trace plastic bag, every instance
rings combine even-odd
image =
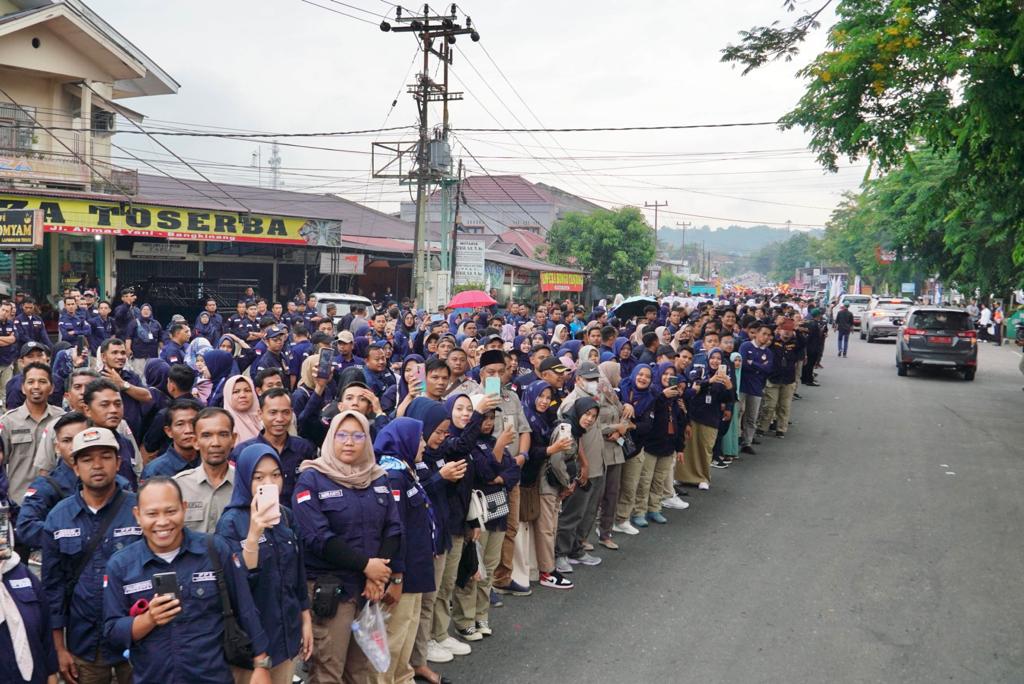
[[[384,614],[378,602],[367,602],[351,625],[352,635],[376,671],[382,673],[388,672],[390,664],[390,654]]]

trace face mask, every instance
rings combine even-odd
[[[597,392],[598,386],[598,382],[594,380],[583,380],[583,389],[588,393],[593,394]]]

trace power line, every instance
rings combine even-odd
[[[376,22],[371,21],[364,18],[347,13],[330,7],[326,7],[313,2],[310,0],[300,0],[300,2],[337,14],[369,24],[376,26]],[[338,4],[344,4],[343,2]]]
[[[337,137],[350,136],[365,134],[377,134],[383,132],[414,129],[416,126],[404,125],[385,128],[356,130],[350,131],[267,133],[222,133],[198,131],[164,130],[144,130],[140,131],[122,130],[116,131],[119,133],[151,136],[172,137],[187,137],[237,139]],[[47,130],[58,131],[81,132],[81,129],[69,127],[52,127]],[[117,106],[105,98],[100,97],[112,105]],[[8,124],[0,127],[1,128],[13,127]],[[125,119],[134,123],[133,119],[125,117]]]
[[[5,97],[28,117],[31,119],[34,124],[46,132],[77,159],[95,173],[103,180],[109,184],[111,188],[120,190],[123,196],[128,197],[129,195],[124,188],[115,183],[110,179],[105,176],[89,161],[73,150],[70,146],[57,136],[53,135],[52,130],[45,126],[32,114],[23,106],[12,98],[1,86],[0,93]]]
[[[480,132],[521,133],[542,132],[554,133],[565,132],[605,132],[638,131],[683,130],[740,127],[773,126],[778,125],[779,121],[768,121],[764,122],[739,122],[721,123],[642,126],[596,127],[558,128],[460,128],[461,132]]]
[[[480,162],[466,146],[462,144],[464,150],[473,160],[487,177],[496,183],[499,188],[516,206],[532,219],[539,228],[543,227],[543,223],[537,219],[511,195],[501,182],[489,173],[486,170]]]
[[[148,136],[155,142],[166,151],[172,155],[196,174],[222,192],[229,198],[239,204],[247,212],[251,211],[245,203],[233,196],[218,184],[214,182],[168,147],[161,141],[151,136]],[[116,108],[117,105],[99,93],[87,82],[83,83],[94,95]],[[129,119],[140,131],[146,131],[143,127],[133,120]]]

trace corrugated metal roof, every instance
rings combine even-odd
[[[470,205],[474,202],[492,203],[501,204],[518,202],[524,204],[555,204],[556,200],[551,195],[520,176],[514,175],[502,175],[498,176],[471,176],[462,181],[461,188],[463,194]],[[439,190],[431,194],[431,201],[437,201],[439,197]]]
[[[187,208],[209,209],[215,211],[248,211],[256,213],[342,221],[342,235],[413,239],[415,228],[413,224],[396,219],[384,213],[336,196],[222,183],[215,184],[193,179],[172,179],[168,177],[139,173],[139,194],[132,199],[137,203],[162,204]]]
[[[557,265],[524,257],[521,257],[489,250],[485,256],[485,260],[523,270],[538,272],[542,271],[546,272],[569,273],[582,273],[583,271],[569,267]]]

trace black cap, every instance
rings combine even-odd
[[[669,345],[663,345],[665,344],[659,346],[656,356],[666,356],[670,358],[674,358],[678,355],[675,349]]]
[[[23,357],[35,351],[42,351],[48,354],[50,353],[50,349],[41,343],[36,341],[30,341],[21,346],[19,358]]]
[[[540,365],[540,372],[551,371],[559,373],[567,373],[569,369],[564,366],[560,359],[556,357],[547,357]]]

